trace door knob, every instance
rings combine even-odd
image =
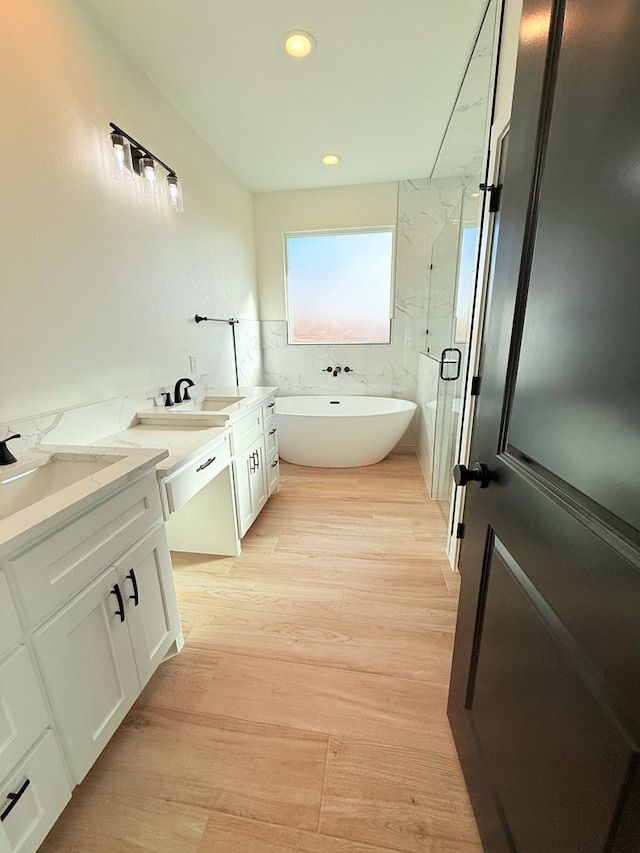
[[[455,465],[453,469],[453,474],[454,480],[457,486],[464,486],[471,482],[478,482],[481,488],[487,488],[490,484],[492,478],[488,468],[484,463],[476,462],[469,469],[467,466],[460,464]]]

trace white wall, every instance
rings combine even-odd
[[[194,313],[244,318],[243,339],[255,346],[258,336],[252,196],[151,85],[86,19],[81,0],[4,0],[0,9],[0,89],[3,114],[1,145],[3,169],[2,220],[0,227],[1,308],[0,313],[0,423],[112,397],[170,382],[189,371],[188,355],[197,356],[199,373],[213,373],[222,385],[233,381],[229,326],[193,323]],[[121,126],[174,168],[184,184],[185,214],[175,215],[141,195],[134,184],[121,184],[110,178],[109,120]],[[257,375],[261,365],[254,355],[244,360]]]

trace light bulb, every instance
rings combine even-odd
[[[127,139],[121,134],[112,131],[111,138],[115,162],[112,169],[111,174],[114,179],[122,181],[132,181],[134,176],[130,145]]]
[[[140,175],[142,179],[143,193],[151,195],[162,195],[162,188],[157,179],[156,163],[151,157],[142,157],[139,161],[139,165]]]
[[[182,212],[184,211],[182,192],[180,182],[175,174],[171,173],[167,176],[168,196],[170,209],[175,212]]]

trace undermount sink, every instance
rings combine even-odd
[[[47,497],[96,473],[121,460],[123,456],[111,456],[105,459],[96,459],[95,456],[85,459],[70,459],[62,458],[57,454],[53,454],[45,463],[30,467],[21,466],[18,470],[4,471],[0,468],[0,519],[4,519],[30,506]]]
[[[225,409],[231,405],[241,402],[245,399],[244,397],[231,396],[227,397],[206,397],[199,401],[191,401],[171,407],[169,414],[173,413],[177,414],[181,413],[196,412],[217,412]]]
[[[214,425],[224,424],[226,418],[237,412],[237,405],[247,399],[243,396],[206,396],[201,400],[192,400],[169,407],[160,406],[137,412],[139,423],[148,425],[162,423],[166,425],[174,424],[179,420],[207,423]]]

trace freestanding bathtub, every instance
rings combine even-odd
[[[323,396],[276,397],[279,455],[285,461],[310,467],[353,467],[371,465],[380,461],[391,452],[411,422],[416,406],[414,402],[390,398],[363,396]]]

